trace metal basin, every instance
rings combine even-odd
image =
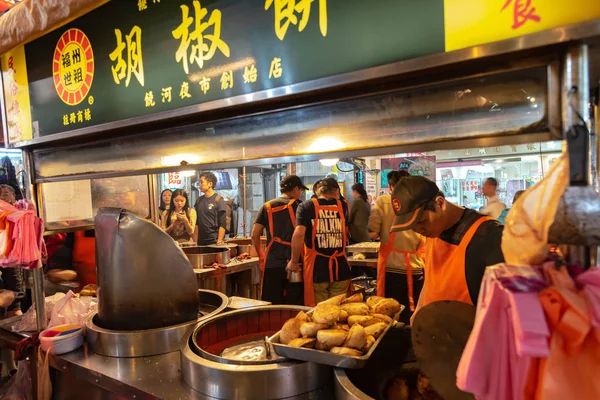
[[[230,249],[226,247],[221,248],[212,246],[196,246],[194,247],[186,247],[182,249],[192,265],[193,269],[198,269],[205,268],[216,262],[220,264],[228,264],[230,261]]]
[[[216,316],[202,322],[182,339],[181,356],[183,381],[201,394],[221,399],[299,399],[332,398],[328,393],[315,396],[316,392],[326,392],[332,380],[332,371],[330,367],[313,363],[281,359],[274,361],[243,362],[228,360],[221,356],[223,349],[260,338],[280,329],[286,320],[307,308],[299,306],[264,306],[233,311]]]
[[[390,329],[364,368],[353,370],[336,368],[334,374],[334,386],[336,400],[386,400],[386,392],[389,385],[394,379],[406,369],[415,367],[414,357],[409,350],[411,345],[410,330],[406,329]]]
[[[97,313],[86,320],[86,339],[91,350],[98,354],[111,357],[139,357],[163,354],[179,350],[182,336],[195,324],[222,312],[228,306],[229,300],[223,293],[207,290],[198,290],[199,303],[198,318],[181,324],[154,329],[140,330],[114,330],[104,328],[98,325]]]
[[[238,238],[234,239],[230,239],[225,242],[230,243],[237,244],[237,255],[245,253],[249,253],[251,257],[258,257],[258,256],[250,238]],[[261,244],[263,251],[266,249],[266,238],[261,237]]]

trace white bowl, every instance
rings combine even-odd
[[[84,340],[83,331],[81,330],[77,336],[66,337],[67,339],[58,341],[40,340],[40,346],[42,350],[51,354],[62,354],[70,352],[77,349],[83,345]]]

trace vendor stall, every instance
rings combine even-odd
[[[98,313],[87,319],[87,345],[71,353],[49,356],[56,399],[73,398],[74,390],[111,398],[207,399],[212,398],[332,398],[349,399],[381,398],[388,374],[381,374],[372,380],[319,363],[285,359],[225,360],[221,353],[241,338],[250,340],[259,353],[272,351],[263,339],[274,334],[302,308],[276,305],[223,312],[230,296],[258,299],[261,276],[257,257],[232,257],[229,248],[180,247],[150,221],[159,221],[160,174],[185,173],[191,191],[197,171],[231,170],[239,174],[240,223],[229,235],[248,235],[255,204],[267,193],[262,166],[280,174],[299,162],[473,147],[485,147],[561,140],[572,126],[589,120],[590,89],[600,80],[597,58],[592,62],[590,85],[590,56],[600,45],[600,5],[582,0],[523,13],[516,2],[476,11],[465,2],[420,1],[338,2],[309,2],[286,8],[276,1],[156,2],[132,1],[82,3],[46,31],[32,30],[2,55],[2,125],[6,146],[23,149],[27,192],[45,223],[45,234],[95,229],[99,295]],[[389,331],[364,371],[415,361],[406,329],[387,325]],[[42,268],[32,269],[39,331],[45,329]],[[357,249],[356,266],[376,267],[375,243]],[[592,240],[567,243],[588,246],[577,254],[590,265],[589,248],[599,244]],[[5,19],[26,11],[27,0],[0,19],[0,31]],[[0,330],[0,344],[20,339]],[[220,332],[201,346],[202,332]],[[211,299],[202,303],[198,289]]]

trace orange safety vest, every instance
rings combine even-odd
[[[458,245],[451,244],[438,238],[427,239],[425,266],[425,277],[426,281],[422,292],[423,300],[422,305],[425,306],[433,302],[446,300],[453,301],[458,301],[473,305],[468,289],[466,280],[465,267],[466,250],[475,233],[481,224],[492,219],[485,216],[479,218],[468,230]]]
[[[329,259],[329,273],[330,283],[339,280],[339,263],[338,258],[343,257],[347,262],[346,251],[346,224],[342,223],[342,239],[343,246],[341,250],[336,250],[333,255],[327,255],[320,253],[316,250],[315,242],[320,210],[338,211],[341,218],[344,218],[344,213],[342,203],[339,199],[336,205],[320,205],[316,198],[312,198],[315,210],[315,219],[313,220],[312,237],[312,249],[304,245],[304,263],[303,267],[304,285],[304,301],[306,306],[315,306],[314,287],[314,271],[315,261],[317,257],[324,257]],[[350,285],[349,290],[352,291],[352,285]]]
[[[388,243],[381,242],[378,256],[377,269],[377,295],[385,298],[386,270],[387,264],[390,254],[393,253],[403,254],[406,268],[408,285],[408,292],[410,311],[414,311],[413,283],[412,268],[409,256],[419,254],[424,257],[425,249],[424,242],[426,241],[421,236],[421,241],[416,251],[407,251],[399,250],[393,247],[395,239],[396,232],[392,232],[389,236]]]
[[[268,243],[264,253],[264,261],[260,267],[263,273],[263,278],[267,258],[270,250],[272,246],[275,242],[291,247],[291,242],[285,241],[278,237],[274,233],[274,229],[273,214],[277,212],[282,212],[287,210],[289,213],[290,219],[292,226],[292,230],[296,224],[296,216],[293,209],[293,205],[297,200],[292,198],[287,204],[273,208],[270,201],[265,204],[267,212],[268,220],[268,227],[270,235],[270,242]]]
[[[80,285],[80,289],[89,284],[97,284],[96,280],[95,237],[86,237],[84,231],[77,231],[74,235],[73,264],[77,273]]]

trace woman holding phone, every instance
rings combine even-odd
[[[189,207],[188,196],[184,189],[176,189],[172,194],[170,207],[163,212],[161,219],[161,227],[175,240],[180,243],[184,243],[191,242],[196,224],[197,215],[195,210]]]

